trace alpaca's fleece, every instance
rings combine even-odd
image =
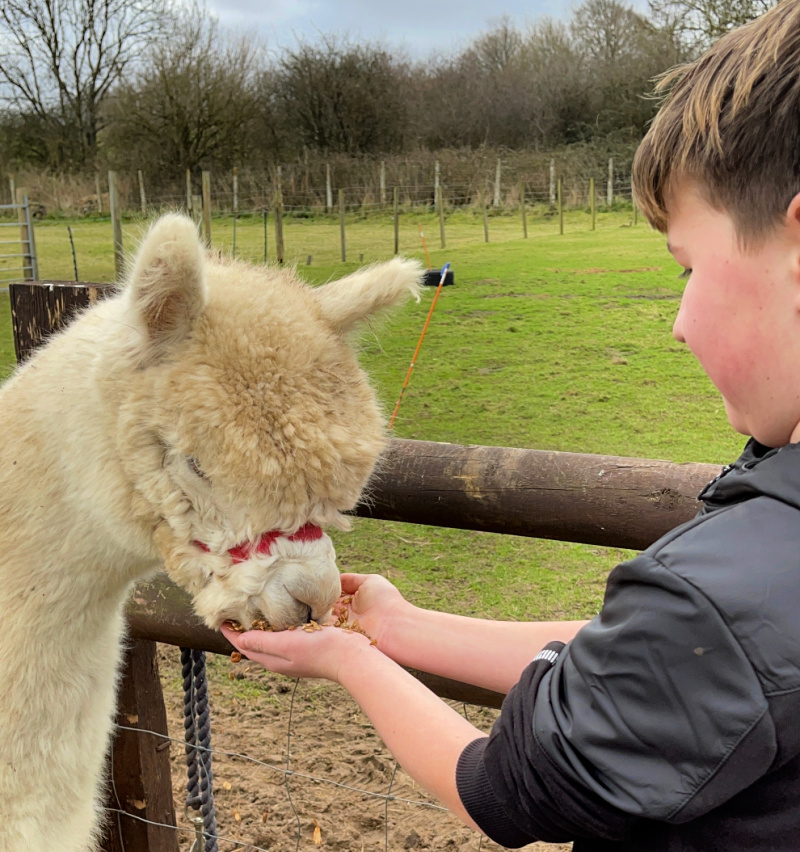
[[[347,525],[341,513],[353,508],[384,445],[383,419],[372,391],[344,337],[374,313],[418,292],[419,265],[402,259],[376,265],[314,290],[288,270],[258,268],[205,257],[192,222],[170,214],[151,227],[121,293],[92,307],[15,374],[0,391],[0,823],[0,852],[88,852],[97,833],[101,776],[112,722],[124,600],[133,581],[161,567],[192,594],[196,611],[213,628],[232,618],[247,626],[262,614],[275,628],[326,617],[340,589],[331,541],[318,527]]]

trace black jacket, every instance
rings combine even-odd
[[[745,852],[786,852],[800,850],[800,443],[772,451],[751,440],[741,457],[703,490],[704,511],[610,574],[602,610],[567,647],[555,642],[529,666],[507,697],[491,735],[471,743],[460,757],[456,781],[463,804],[477,824],[500,845],[518,847],[537,840],[574,843],[574,852]]]

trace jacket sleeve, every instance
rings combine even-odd
[[[775,732],[758,676],[722,617],[703,593],[683,578],[663,567],[652,555],[642,555],[617,567],[611,574],[602,611],[543,672],[541,659],[530,665],[504,702],[501,714],[489,737],[470,744],[461,756],[457,772],[458,789],[468,813],[490,837],[507,846],[520,846],[537,839],[556,843],[587,836],[623,841],[639,819],[683,823],[711,810],[751,784],[768,769],[776,754]]]

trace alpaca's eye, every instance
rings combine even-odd
[[[206,479],[208,477],[203,470],[202,470],[197,461],[194,457],[187,457],[187,461],[188,465],[194,474],[200,478]]]

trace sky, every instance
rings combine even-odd
[[[207,0],[209,10],[215,14],[223,25],[249,32],[259,31],[270,49],[296,46],[298,38],[315,42],[321,33],[347,35],[356,41],[380,41],[391,47],[404,46],[412,58],[426,57],[436,52],[451,53],[507,15],[520,27],[545,16],[567,21],[581,0],[486,0],[480,3],[470,0],[346,0]],[[646,0],[630,0],[630,6],[646,11]]]

